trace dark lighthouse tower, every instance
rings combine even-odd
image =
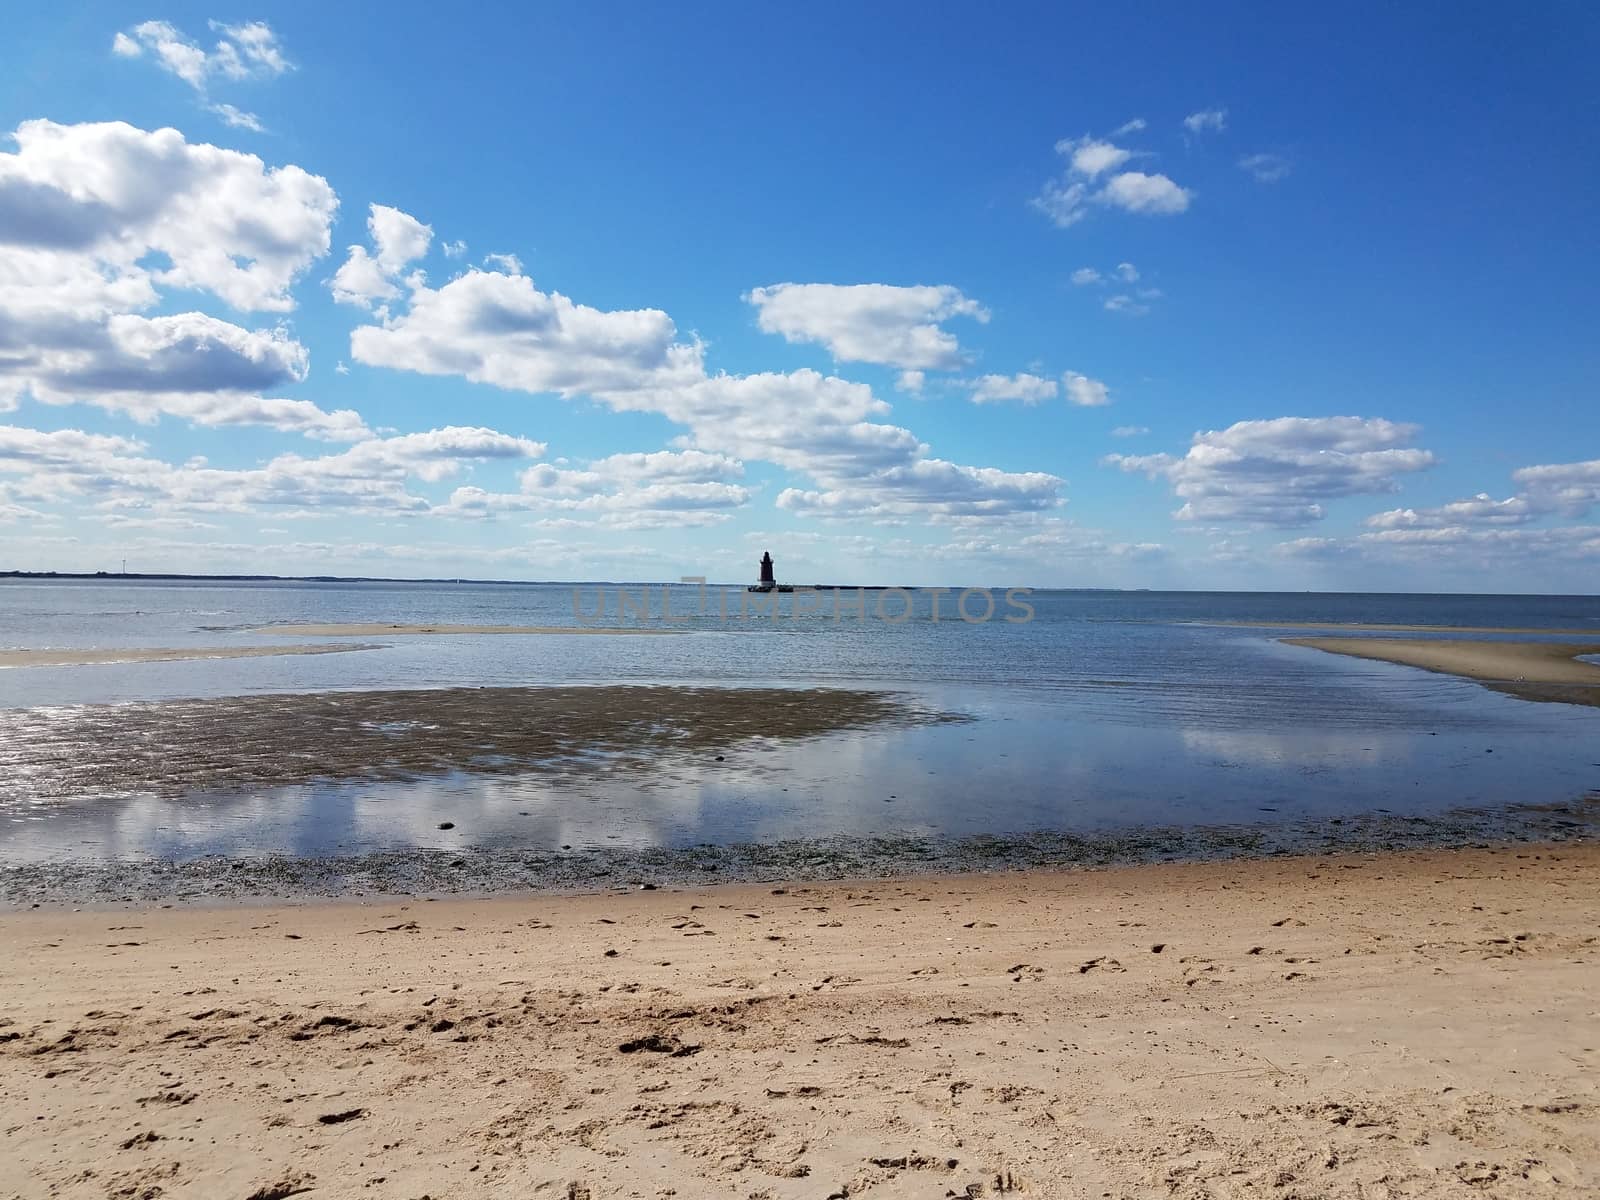
[[[774,563],[769,551],[764,553],[759,565],[759,585],[766,588],[772,588],[775,584]]]

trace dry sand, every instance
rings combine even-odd
[[[249,631],[256,634],[308,637],[335,637],[348,636],[369,637],[437,634],[503,634],[546,635],[567,634],[646,635],[679,633],[684,631],[669,628],[631,627],[572,627],[493,625],[351,623],[330,623],[326,624],[290,624],[266,626]]]
[[[1566,643],[1424,639],[1356,638],[1289,638],[1286,643],[1351,656],[1401,664],[1482,681],[1500,691],[1527,699],[1594,705],[1600,705],[1600,666],[1575,660],[1577,655],[1600,655],[1600,642]]]
[[[1579,1196],[1600,1189],[1600,846],[1297,859],[828,885],[265,909],[21,913],[0,919],[0,1084],[5,1090],[0,1195],[73,1198],[456,1197],[608,1198],[1271,1197],[1330,1198]]]
[[[172,648],[104,648],[69,650],[47,649],[0,649],[0,669],[19,667],[54,667],[58,666],[237,658],[305,654],[322,654],[381,648],[367,645],[309,645]]]

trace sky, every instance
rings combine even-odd
[[[786,582],[1067,587],[1600,592],[1600,82],[1600,9],[1558,1],[1542,5],[800,5],[554,3],[464,6],[273,4],[242,12],[212,3],[28,5],[8,14],[0,65],[0,570],[163,571],[520,579],[751,580],[766,549]]]

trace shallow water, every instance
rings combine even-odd
[[[16,778],[0,782],[0,863],[271,854],[345,856],[416,848],[543,851],[573,847],[679,847],[848,835],[953,838],[982,834],[1275,824],[1571,802],[1600,787],[1600,709],[1527,703],[1451,677],[1280,644],[1276,632],[1226,622],[1359,622],[1600,630],[1600,598],[1034,592],[1032,622],[993,621],[962,623],[948,594],[934,623],[923,593],[912,619],[899,623],[822,615],[740,621],[715,615],[724,601],[736,613],[743,589],[710,594],[708,615],[673,624],[681,636],[396,636],[380,648],[351,654],[0,670],[0,708],[32,708],[273,693],[617,683],[886,689],[972,720],[951,725],[854,729],[793,739],[748,739],[719,753],[630,764],[580,755],[560,771],[432,771],[405,778],[336,778],[284,786],[202,786],[181,796],[117,788],[53,800]],[[0,647],[271,645],[256,629],[275,623],[356,621],[575,625],[571,586],[76,583],[0,582]],[[673,589],[671,612],[693,612],[697,589]],[[598,589],[584,584],[577,603],[592,618]],[[607,585],[607,623],[617,623],[615,585]]]

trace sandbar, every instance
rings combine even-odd
[[[1194,621],[1183,623],[1208,627],[1284,629],[1331,629],[1376,632],[1428,632],[1448,635],[1455,634],[1501,634],[1600,637],[1600,628],[1592,627],[1585,629],[1529,627],[1467,626],[1338,622],[1244,621]]]
[[[322,654],[382,648],[370,645],[309,645],[170,648],[17,649],[0,649],[0,668],[40,667],[241,658],[289,655]]]
[[[1530,700],[1600,705],[1600,665],[1577,661],[1577,655],[1600,655],[1600,641],[1581,643],[1526,642],[1453,639],[1335,638],[1288,638],[1286,644],[1309,647],[1337,654],[1395,663],[1476,680],[1500,691]]]
[[[625,627],[478,625],[440,624],[399,624],[358,622],[353,623],[297,624],[270,625],[251,630],[254,634],[306,637],[360,637],[434,635],[653,635],[685,632],[669,628]]]
[[[18,913],[0,919],[0,1085],[8,1098],[0,1193],[100,1200],[113,1196],[647,1197],[1199,1196],[1565,1196],[1600,1188],[1600,1111],[1593,999],[1600,991],[1600,847],[1587,844],[817,884],[798,883],[490,900],[408,900],[295,907]]]

